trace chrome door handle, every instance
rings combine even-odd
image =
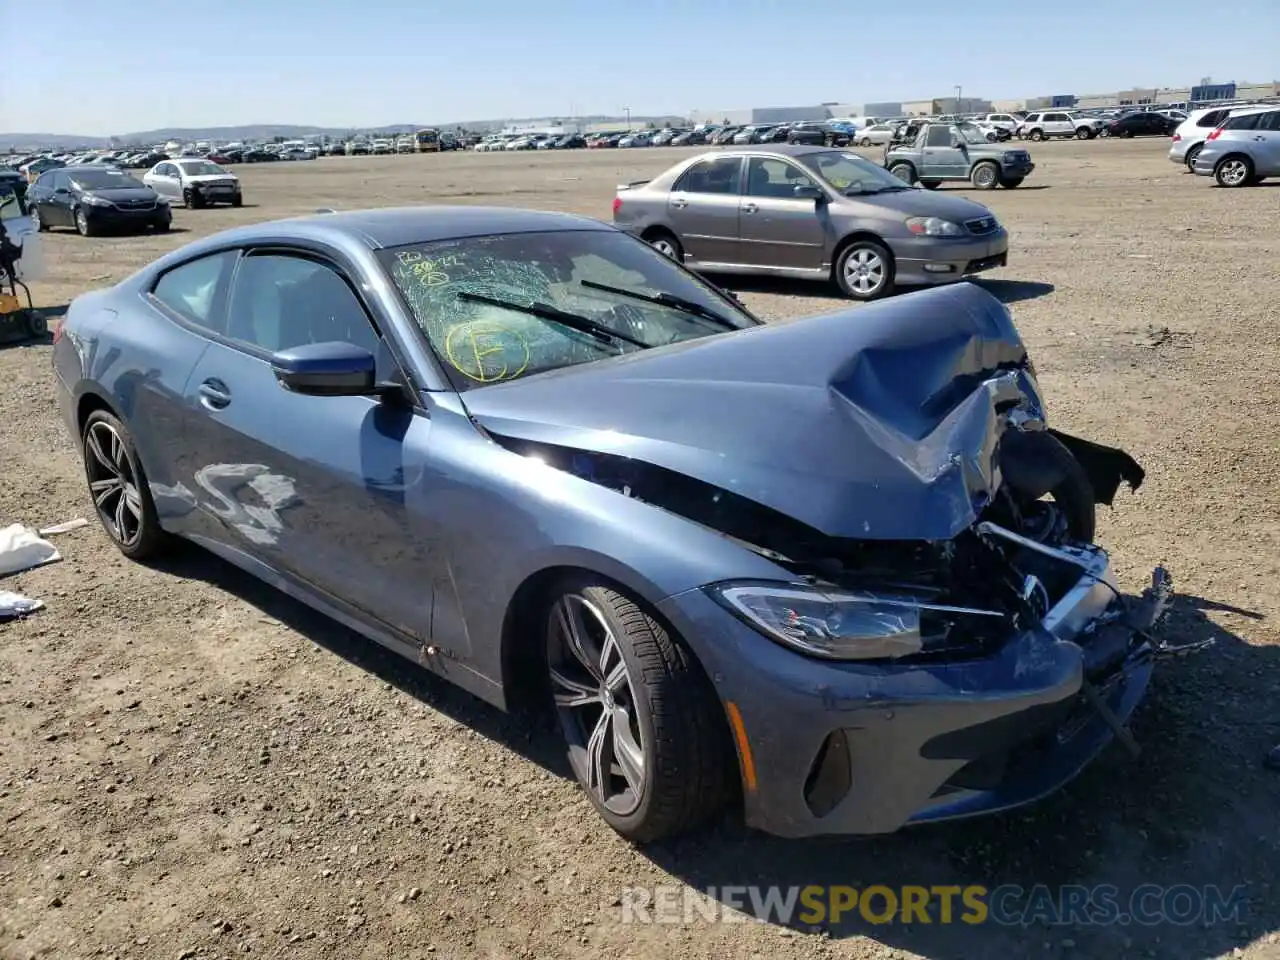
[[[747,202],[742,207],[742,211],[749,214],[755,212],[759,209],[757,205],[753,203]]]
[[[683,208],[688,205],[688,201],[684,199],[680,198],[676,198],[671,200],[671,206],[678,208]]]
[[[231,403],[231,396],[225,385],[220,380],[210,379],[200,384],[198,391],[203,405],[211,409],[223,409]]]

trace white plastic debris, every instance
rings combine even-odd
[[[40,536],[44,537],[66,533],[88,525],[89,521],[84,518],[77,518],[58,524],[43,528],[39,532]]]
[[[0,622],[24,616],[44,607],[44,603],[37,599],[29,598],[13,592],[0,591]]]
[[[0,576],[19,572],[59,560],[61,556],[55,546],[44,539],[33,529],[16,524],[0,529]]]

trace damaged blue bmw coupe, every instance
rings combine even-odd
[[[230,231],[189,244],[112,287],[78,297],[57,333],[53,357],[62,412],[82,451],[88,489],[104,528],[125,555],[142,561],[184,537],[500,707],[540,700],[556,713],[574,773],[611,827],[640,843],[692,828],[740,799],[748,824],[782,836],[890,832],[911,823],[999,811],[1035,800],[1065,784],[1125,728],[1163,648],[1151,632],[1171,593],[1161,570],[1141,597],[1122,596],[1094,536],[1096,505],[1143,481],[1142,469],[1125,453],[1048,429],[1032,363],[1004,305],[968,282],[787,324],[762,325],[735,299],[641,242],[599,221],[532,211],[431,207],[315,215]]]

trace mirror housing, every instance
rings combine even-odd
[[[376,359],[369,351],[346,342],[325,342],[300,346],[274,354],[270,362],[277,380],[287,391],[312,396],[370,396],[380,393],[376,381]]]
[[[810,199],[818,201],[825,199],[825,194],[817,187],[812,185],[798,184],[793,189],[793,194],[796,199]]]

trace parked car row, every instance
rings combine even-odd
[[[206,158],[181,158],[159,162],[140,179],[120,168],[106,163],[89,163],[46,170],[30,186],[26,195],[32,225],[38,233],[57,227],[71,228],[87,238],[111,230],[169,230],[172,220],[171,203],[180,203],[193,210],[221,203],[237,207],[243,205],[243,193],[238,177]]]

